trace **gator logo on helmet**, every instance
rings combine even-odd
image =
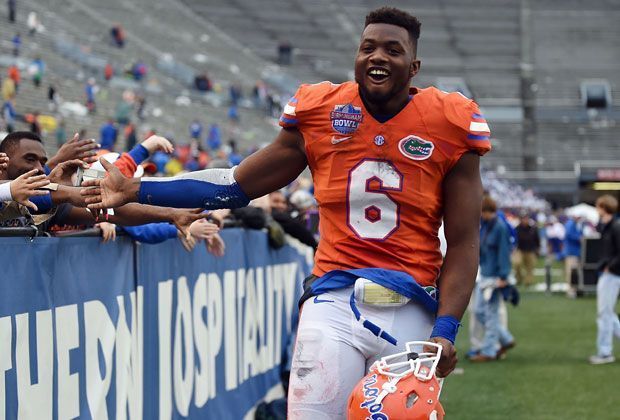
[[[406,157],[413,160],[423,160],[427,159],[431,156],[434,149],[434,144],[430,141],[425,140],[419,137],[413,135],[409,135],[399,141],[399,149],[402,154]]]
[[[376,420],[389,420],[389,416],[382,412],[384,404],[375,402],[381,391],[378,387],[374,386],[377,381],[377,374],[373,374],[372,376],[366,378],[363,382],[364,397],[365,401],[360,404],[360,408],[365,408],[369,413],[369,419]]]

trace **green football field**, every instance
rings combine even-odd
[[[550,295],[543,293],[522,293],[521,305],[509,308],[509,327],[518,345],[509,352],[506,360],[477,364],[471,363],[465,359],[469,341],[468,336],[467,315],[457,341],[460,361],[458,367],[463,371],[451,375],[445,383],[441,399],[447,414],[447,419],[456,420],[518,419],[535,420],[603,420],[620,419],[620,361],[607,365],[592,366],[586,361],[595,350],[596,325],[595,321],[596,303],[594,296],[568,300],[563,294]],[[620,359],[620,342],[615,340],[615,356]]]

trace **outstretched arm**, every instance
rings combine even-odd
[[[198,171],[171,178],[153,178],[131,179],[123,177],[117,169],[102,161],[109,173],[105,179],[84,182],[83,187],[93,187],[83,189],[82,193],[86,198],[89,208],[96,209],[116,207],[129,202],[137,202],[162,206],[177,207],[201,207],[209,209],[243,207],[252,199],[263,195],[280,188],[295,180],[307,165],[303,137],[297,129],[282,129],[273,143],[244,160],[235,170],[213,169]]]
[[[474,285],[479,262],[479,224],[483,191],[479,171],[479,156],[472,153],[465,153],[444,179],[444,221],[447,250],[438,283],[439,291],[439,307],[436,324],[430,339],[443,345],[443,350],[441,360],[438,366],[438,376],[447,376],[454,368],[457,362],[453,341],[461,318],[468,305]]]

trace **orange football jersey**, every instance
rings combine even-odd
[[[435,88],[411,89],[412,99],[397,115],[382,123],[365,110],[355,82],[336,84],[324,82],[313,85],[302,85],[286,106],[280,120],[282,127],[296,127],[303,135],[308,162],[312,173],[320,218],[320,242],[315,258],[314,274],[320,276],[332,270],[376,267],[402,271],[412,275],[421,286],[435,285],[442,261],[437,233],[443,216],[442,182],[446,174],[465,152],[470,150],[482,155],[491,149],[489,128],[475,103],[458,93],[445,93]]]

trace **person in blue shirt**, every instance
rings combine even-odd
[[[189,129],[191,138],[196,140],[200,139],[202,133],[203,127],[201,123],[198,120],[194,119],[190,124]]]
[[[114,120],[110,119],[100,128],[100,140],[101,148],[110,151],[114,151],[114,146],[117,139],[118,134],[118,130],[114,124]]]
[[[475,316],[484,327],[484,339],[478,354],[473,355],[470,360],[476,362],[483,362],[496,360],[516,344],[509,330],[501,325],[499,313],[500,300],[503,296],[505,289],[510,287],[508,277],[511,271],[511,252],[512,246],[509,231],[505,224],[498,218],[496,202],[488,196],[483,199],[482,208],[482,218],[480,234],[480,275],[475,288]]]

